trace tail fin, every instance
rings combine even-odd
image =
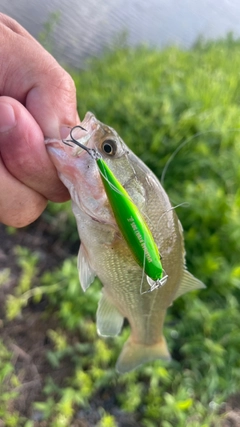
[[[118,373],[125,373],[135,369],[142,364],[159,359],[170,360],[171,358],[167,346],[166,342],[164,337],[157,343],[151,346],[136,343],[132,341],[131,335],[125,344],[116,364],[116,369]]]

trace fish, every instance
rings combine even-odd
[[[144,364],[159,359],[170,360],[171,358],[163,332],[164,322],[167,310],[174,300],[189,291],[206,288],[204,284],[187,270],[185,258],[186,254],[184,245],[183,228],[164,189],[155,175],[128,147],[114,129],[98,120],[93,113],[88,112],[80,126],[75,129],[74,139],[100,155],[140,212],[150,231],[160,254],[162,266],[167,276],[166,284],[156,287],[152,293],[144,270],[137,262],[126,240],[120,230],[106,193],[96,160],[84,149],[71,143],[72,133],[66,141],[51,139],[45,141],[48,153],[57,170],[60,179],[68,189],[72,200],[72,209],[75,216],[80,240],[78,259],[79,280],[83,291],[87,290],[97,276],[102,284],[102,293],[98,306],[96,316],[97,331],[100,336],[113,337],[121,333],[125,317],[128,320],[131,332],[129,337],[125,343],[116,364],[116,371],[121,374],[129,372]]]

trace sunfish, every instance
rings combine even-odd
[[[97,276],[103,285],[102,294],[97,311],[97,331],[100,336],[115,336],[120,333],[124,318],[127,318],[131,328],[131,333],[117,361],[116,370],[120,373],[129,372],[142,364],[158,359],[169,360],[170,356],[163,333],[163,326],[166,310],[177,297],[191,290],[205,288],[204,284],[188,272],[185,263],[185,253],[182,227],[166,193],[155,175],[126,145],[114,129],[100,122],[92,113],[88,112],[81,124],[82,128],[77,128],[73,138],[98,153],[104,160],[142,215],[153,237],[161,256],[161,262],[167,277],[166,283],[151,292],[146,274],[136,260],[117,224],[114,214],[106,194],[96,161],[89,153],[75,145],[69,146],[60,140],[50,139],[45,140],[48,152],[57,170],[61,180],[70,192],[73,210],[76,220],[81,243],[78,258],[79,279],[84,292]]]

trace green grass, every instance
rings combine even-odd
[[[97,338],[94,321],[100,286],[97,282],[84,294],[80,289],[75,257],[67,259],[54,273],[46,272],[38,283],[35,297],[45,294],[48,300],[47,316],[54,312],[59,324],[58,330],[48,332],[55,348],[47,357],[54,368],[67,358],[72,367],[73,375],[65,378],[64,387],[58,388],[50,377],[44,387],[45,399],[36,405],[44,414],[49,426],[69,426],[78,408],[88,407],[96,394],[104,388],[116,394],[117,404],[124,412],[138,413],[141,427],[198,427],[219,426],[222,421],[218,411],[224,401],[233,393],[239,391],[240,375],[239,303],[240,299],[240,189],[240,138],[239,129],[240,79],[240,42],[229,39],[213,43],[199,43],[187,52],[174,47],[159,51],[141,47],[136,49],[122,48],[107,53],[100,59],[90,61],[86,71],[72,73],[77,86],[79,111],[82,119],[87,110],[93,111],[100,120],[116,129],[129,147],[146,162],[159,178],[173,153],[183,144],[164,172],[164,185],[174,205],[187,201],[188,207],[177,207],[177,213],[184,227],[188,269],[207,285],[207,290],[190,293],[176,301],[168,311],[165,326],[165,333],[173,358],[172,363],[157,362],[121,377],[117,376],[114,369],[115,360],[128,333],[128,327],[115,341]],[[63,220],[59,229],[66,246],[68,239],[76,240],[76,230],[73,230],[68,206],[64,218],[65,206],[50,205],[45,215],[47,221],[52,213]],[[19,288],[23,296],[17,292],[13,298],[26,304],[26,294],[29,290],[29,280],[37,269],[35,258],[31,258],[31,268],[21,261],[27,285],[20,280]],[[115,427],[119,421],[110,414],[102,411],[99,426]],[[19,259],[26,259],[26,252],[18,252]],[[11,314],[11,304],[8,299],[8,309]],[[57,285],[58,289],[50,288]]]

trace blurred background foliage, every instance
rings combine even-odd
[[[168,311],[164,331],[173,359],[169,364],[159,361],[122,376],[115,374],[114,365],[121,348],[129,332],[127,325],[119,338],[106,340],[96,336],[95,315],[101,287],[97,280],[84,295],[80,288],[75,255],[71,255],[53,271],[47,271],[36,280],[37,257],[22,247],[17,253],[21,269],[21,276],[14,295],[9,295],[6,302],[8,322],[19,315],[30,299],[36,304],[44,297],[48,302],[42,317],[57,319],[57,328],[47,331],[54,348],[46,356],[54,370],[65,359],[71,366],[71,373],[64,378],[62,387],[58,387],[51,375],[44,381],[42,401],[34,404],[49,426],[70,426],[80,408],[90,408],[98,393],[114,395],[115,403],[121,413],[134,414],[138,426],[146,427],[202,427],[223,425],[222,405],[230,395],[239,392],[240,374],[239,304],[240,300],[240,192],[239,188],[240,168],[239,106],[240,102],[240,42],[230,36],[217,42],[199,42],[188,52],[173,46],[161,51],[144,47],[134,48],[122,47],[106,52],[101,58],[88,61],[82,71],[70,71],[76,83],[80,118],[90,109],[103,122],[115,128],[129,147],[150,167],[162,182],[174,206],[185,202],[184,206],[175,209],[183,225],[189,270],[207,285],[206,290],[190,293],[178,299]],[[78,244],[77,232],[69,203],[59,205],[50,203],[42,219],[53,224],[65,247]],[[0,365],[0,377],[5,380],[0,399],[3,408],[0,414],[7,426],[24,425],[28,427],[35,425],[34,421],[22,420],[15,412],[9,422],[7,418],[7,400],[12,391],[11,383],[18,381],[12,370],[8,351],[2,343],[0,351],[3,355]],[[99,427],[126,426],[114,412],[105,408],[99,401]]]

